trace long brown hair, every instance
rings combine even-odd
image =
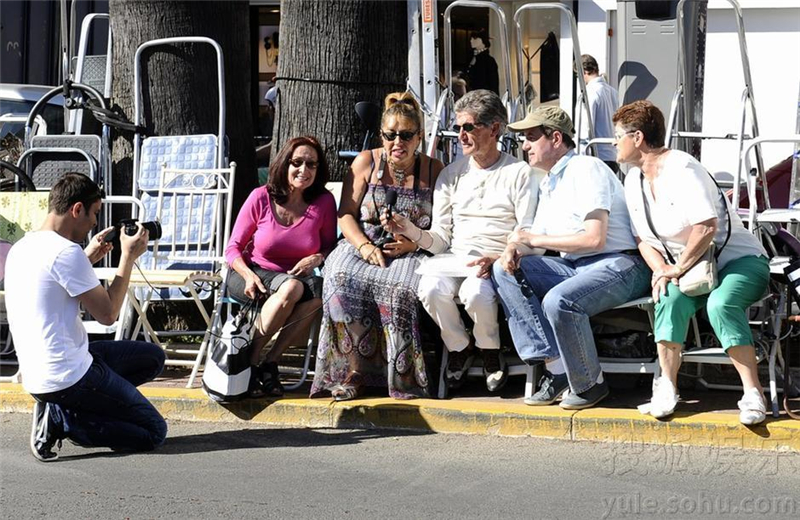
[[[317,152],[318,163],[313,184],[303,191],[303,198],[306,203],[311,203],[320,195],[326,191],[325,186],[329,179],[329,169],[325,154],[320,144],[316,138],[311,136],[294,137],[285,144],[270,165],[267,187],[269,194],[279,203],[283,203],[288,199],[289,191],[289,183],[288,179],[289,163],[295,150],[301,146],[309,146]]]

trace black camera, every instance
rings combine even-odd
[[[137,231],[136,219],[123,219],[114,225],[114,229],[109,232],[104,238],[104,242],[112,242],[118,238],[120,230],[124,230],[125,234],[129,236],[135,235]],[[162,234],[162,228],[160,222],[156,221],[152,221],[148,222],[141,222],[142,226],[149,232],[149,240],[157,240],[161,238]]]

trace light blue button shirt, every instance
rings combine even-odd
[[[608,211],[609,215],[606,242],[603,251],[589,253],[562,253],[562,257],[571,260],[603,253],[609,253],[636,249],[636,243],[631,231],[631,225],[624,194],[623,186],[611,170],[601,160],[590,156],[578,155],[571,150],[559,160],[540,184],[539,202],[533,225],[531,229],[534,234],[559,235],[575,234],[585,232],[584,222],[588,214],[598,209]]]

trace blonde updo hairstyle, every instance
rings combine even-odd
[[[405,118],[414,123],[418,133],[422,128],[422,112],[419,104],[410,92],[395,92],[386,96],[384,103],[384,111],[382,117],[382,126],[390,117]]]

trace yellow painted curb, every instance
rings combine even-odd
[[[774,419],[769,416],[763,424],[751,427],[739,423],[738,414],[726,413],[698,413],[694,414],[677,412],[668,420],[660,420],[645,416],[634,410],[589,409],[578,412],[573,418],[573,439],[620,443],[635,445],[652,444],[665,446],[674,445],[686,445],[716,448],[725,447],[800,452],[800,422],[789,419]]]
[[[531,407],[516,403],[502,403],[460,399],[445,401],[426,399],[400,401],[388,398],[361,399],[348,402],[335,402],[330,399],[312,399],[298,395],[275,400],[247,400],[229,405],[221,405],[212,401],[199,389],[143,387],[142,391],[168,420],[220,422],[245,422],[285,426],[321,428],[394,428],[451,433],[510,436],[525,436],[586,441],[612,442],[623,445],[692,446],[739,448],[800,452],[800,422],[787,419],[768,419],[764,425],[750,428],[741,425],[735,413],[677,413],[670,421],[659,421],[632,410],[597,408],[575,412],[563,410],[558,407]],[[0,384],[0,412],[31,412],[33,400],[18,384]]]

